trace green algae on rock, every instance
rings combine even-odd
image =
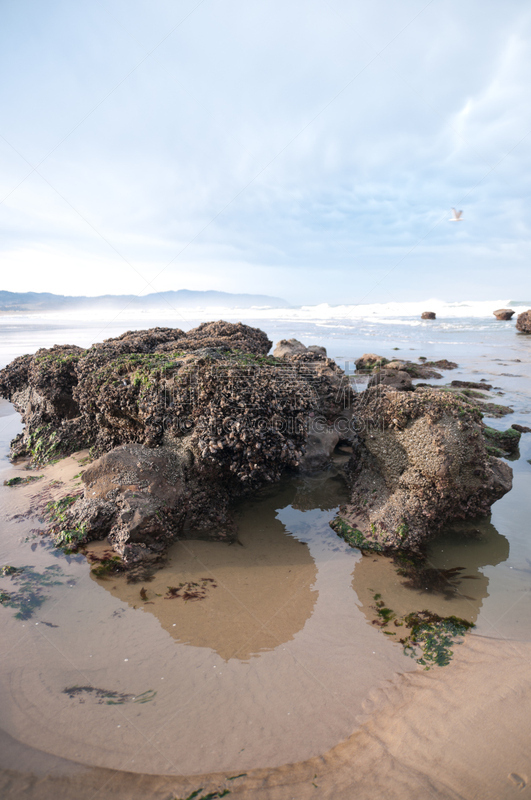
[[[483,431],[483,435],[486,441],[486,449],[492,455],[498,457],[502,457],[506,454],[514,454],[518,449],[521,436],[521,432],[511,427],[504,431],[500,431],[488,426],[484,426]]]
[[[34,482],[43,478],[43,475],[33,476],[32,475],[25,477],[17,476],[10,479],[4,481],[4,486],[8,486],[10,487],[24,485]]]

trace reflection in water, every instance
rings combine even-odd
[[[345,498],[345,483],[333,470],[319,475],[287,482],[281,486],[272,487],[240,502],[237,512],[238,540],[233,544],[187,540],[176,543],[170,550],[167,565],[156,573],[152,581],[144,584],[128,584],[123,575],[98,582],[122,601],[155,615],[162,626],[179,642],[213,649],[226,661],[232,658],[244,661],[265,651],[272,650],[291,639],[302,629],[312,613],[318,594],[313,588],[318,568],[307,544],[309,534],[318,535],[323,529],[334,545],[337,538],[327,527],[329,515]],[[297,509],[293,527],[281,520],[276,515],[288,514]],[[94,543],[89,549],[95,553],[104,548],[104,543]],[[304,509],[315,509],[305,515],[299,512]],[[321,519],[323,510],[327,510],[326,519]],[[301,531],[301,517],[306,517]]]
[[[509,555],[509,541],[499,533],[486,517],[454,524],[429,544],[426,562],[421,565],[404,564],[385,556],[374,554],[367,555],[356,564],[353,576],[353,585],[365,614],[372,625],[379,618],[374,598],[374,594],[380,594],[386,606],[399,617],[421,610],[426,610],[444,617],[454,615],[475,624],[484,599],[488,597],[489,578],[482,572],[482,568],[506,561]]]

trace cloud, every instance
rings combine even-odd
[[[382,0],[359,6],[343,0],[250,4],[241,0],[190,2],[177,8],[169,2],[96,2],[84,8],[25,0],[8,9],[0,64],[15,77],[0,88],[6,121],[0,146],[4,288],[93,293],[179,288],[210,288],[282,294],[282,281],[292,302],[342,302],[344,292],[368,292],[434,295],[433,284],[449,299],[473,289],[498,294],[508,277],[526,282],[521,266],[528,259],[531,119],[529,108],[531,15],[515,0],[504,5],[476,0],[456,7],[410,0],[391,6]],[[458,226],[447,223],[451,205],[463,208],[465,221]],[[475,276],[483,269],[484,279],[478,288]]]

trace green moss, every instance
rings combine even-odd
[[[388,358],[382,357],[373,363],[369,363],[364,365],[361,370],[362,372],[367,371],[372,371],[377,370],[383,367],[390,362]]]
[[[57,458],[60,452],[60,446],[57,432],[48,424],[38,428],[28,436],[28,448],[33,463],[38,464],[43,464],[48,463]]]
[[[43,474],[38,476],[32,476],[22,477],[18,476],[4,481],[4,486],[13,486],[24,485],[38,480],[44,478]]]
[[[276,366],[285,366],[283,361],[271,355],[260,355],[242,352],[242,351],[235,350],[229,355],[229,359],[239,365],[243,365]]]
[[[54,521],[65,522],[65,516],[64,512],[78,499],[78,496],[72,495],[68,495],[56,501],[52,501],[47,504],[46,511],[51,520]]]
[[[69,553],[76,552],[81,544],[82,544],[86,541],[87,531],[86,523],[67,529],[62,529],[54,534],[54,543],[57,548],[64,550],[64,552]]]
[[[86,540],[87,534],[87,527],[85,522],[71,527],[67,527],[67,517],[66,512],[71,505],[77,500],[79,496],[68,495],[60,500],[48,503],[45,510],[54,526],[52,530],[54,539],[54,543],[56,547],[62,549],[67,553],[75,552]]]
[[[409,532],[409,528],[408,524],[404,520],[398,527],[396,532],[399,538],[403,541],[407,536]]]
[[[379,551],[383,549],[379,543],[368,540],[360,530],[352,527],[344,520],[340,517],[336,517],[330,524],[333,530],[351,546],[361,549],[367,549]]]
[[[82,357],[86,355],[87,351],[81,354],[77,353],[65,354],[60,351],[58,352],[48,352],[42,355],[34,357],[34,362],[41,370],[53,364],[70,364],[75,363]]]
[[[499,431],[486,425],[483,430],[483,435],[486,441],[487,451],[494,455],[498,455],[498,453],[491,452],[491,450],[504,451],[507,453],[513,453],[518,449],[521,433],[513,428],[510,428],[504,431]]]

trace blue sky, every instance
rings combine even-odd
[[[0,198],[2,289],[46,291],[69,294],[144,293],[184,288],[269,293],[296,303],[358,303],[438,297],[446,300],[530,297],[531,106],[531,8],[523,2],[391,0],[299,0],[250,3],[243,0],[183,0],[179,2],[107,0],[88,3],[20,1],[3,5],[1,40]],[[448,222],[452,205],[464,210],[462,223]]]

